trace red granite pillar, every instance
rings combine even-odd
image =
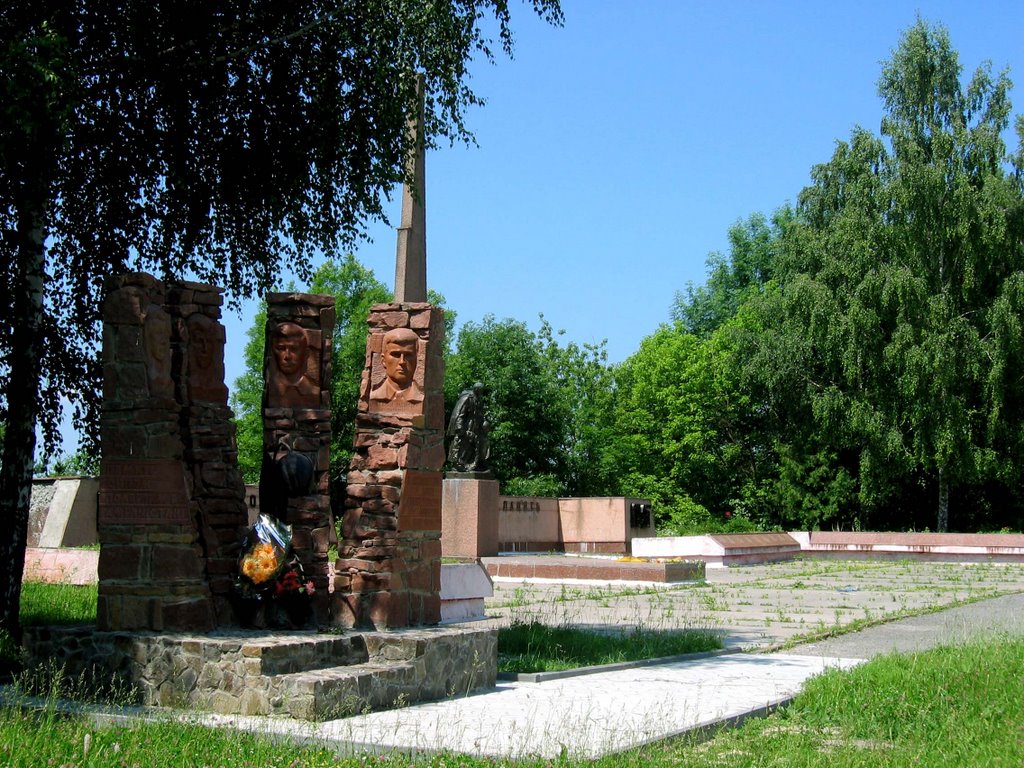
[[[444,326],[442,310],[425,303],[374,305],[368,321],[370,328],[350,472],[332,606],[332,621],[341,626],[389,628],[439,623],[440,615],[441,470],[444,460],[443,340]]]
[[[192,479],[186,469],[181,428],[182,406],[176,396],[174,381],[182,381],[181,354],[172,354],[173,320],[164,308],[164,286],[149,275],[135,274],[110,279],[104,304],[103,355],[104,380],[101,432],[102,455],[98,517],[100,543],[98,625],[101,629],[210,630],[215,624],[213,603],[205,575],[205,565],[198,533],[195,507],[190,503]]]
[[[264,409],[264,454],[260,485],[260,510],[284,520],[293,527],[293,549],[302,564],[306,577],[315,583],[314,621],[327,625],[329,610],[329,577],[328,550],[331,523],[329,468],[331,433],[331,342],[335,318],[334,299],[330,296],[292,293],[271,293],[267,298]]]
[[[236,623],[230,602],[240,544],[248,522],[244,484],[237,467],[236,429],[227,402],[228,391],[224,381],[225,330],[221,323],[222,288],[191,282],[179,282],[168,286],[167,310],[174,321],[175,360],[180,360],[178,398],[182,406],[182,433],[185,460],[191,488],[192,515],[197,524],[205,558],[205,570],[212,595],[217,623],[221,625]]]

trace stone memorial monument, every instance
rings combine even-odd
[[[190,282],[163,283],[146,274],[132,274],[109,279],[104,307],[103,352],[104,383],[101,422],[102,455],[98,512],[100,544],[98,622],[99,629],[206,630],[231,621],[229,600],[240,532],[245,526],[244,488],[237,467],[235,433],[223,380],[224,330],[220,323],[221,289]]]
[[[490,424],[487,418],[485,401],[486,387],[478,382],[461,393],[453,409],[447,432],[449,443],[448,461],[452,470],[446,474],[443,485],[442,522],[442,556],[471,559],[497,555],[499,550],[499,522],[498,507],[499,485],[488,467],[490,452],[489,434]]]
[[[329,580],[328,549],[332,523],[329,492],[329,455],[331,436],[331,341],[335,318],[334,297],[297,293],[272,293],[267,296],[264,408],[264,448],[260,482],[260,509],[292,527],[292,548],[307,578],[314,583],[312,620],[317,624],[329,624]]]

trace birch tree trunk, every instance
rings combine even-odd
[[[42,340],[43,287],[45,266],[43,205],[38,200],[19,216],[18,229],[16,283],[12,288],[15,317],[10,359],[10,386],[7,393],[8,419],[3,445],[2,464],[0,468],[0,583],[0,628],[20,640],[19,606],[25,555],[35,447]]]

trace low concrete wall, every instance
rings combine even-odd
[[[646,526],[630,528],[630,508],[632,504],[650,504],[646,500],[624,497],[581,497],[559,499],[559,513],[564,550],[568,552],[622,553],[631,554],[631,541],[638,537],[651,537],[656,535],[653,518],[649,516]]]
[[[559,514],[559,500],[554,498],[499,496],[498,535],[500,551],[514,552],[550,551],[559,550],[562,541]]]
[[[820,531],[792,533],[793,537],[799,542],[804,553],[819,557],[858,558],[870,557],[875,558],[937,560],[972,562],[1024,562],[1024,535],[1020,534],[910,533]]]
[[[643,538],[633,539],[633,554],[638,557],[661,558],[694,558],[702,560],[710,566],[739,565],[789,559],[797,555],[815,557],[936,560],[959,562],[1024,562],[1024,534],[903,533],[870,532],[814,531],[810,532],[737,534],[713,534],[698,536]]]
[[[745,534],[713,534],[697,536],[650,538],[638,538],[633,540],[633,554],[639,557],[700,559],[710,566],[745,565],[790,559],[801,552],[800,544],[787,533],[749,533]]]
[[[98,479],[89,477],[61,477],[57,478],[39,478],[33,480],[27,539],[27,546],[47,548],[88,546],[98,543],[97,520],[97,497],[99,486]]]
[[[631,553],[631,540],[636,537],[654,537],[655,531],[653,519],[649,517],[645,526],[631,527],[631,505],[636,504],[650,506],[650,501],[625,497],[570,497],[560,498],[499,496],[499,549],[505,552],[542,552],[559,551],[585,553],[626,554]]]
[[[50,583],[61,583],[77,585],[97,584],[99,550],[26,548],[23,581],[36,581]]]

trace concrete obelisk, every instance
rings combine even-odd
[[[427,302],[426,271],[425,203],[425,148],[422,133],[422,125],[424,106],[424,87],[423,78],[420,74],[416,79],[416,89],[418,105],[418,113],[409,117],[409,129],[412,145],[407,159],[406,182],[403,186],[401,221],[398,229],[394,299],[396,303]],[[412,184],[407,180],[412,177]]]

